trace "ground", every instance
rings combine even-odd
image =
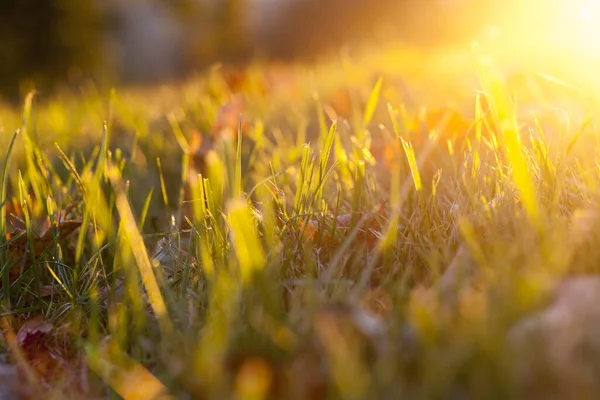
[[[407,48],[338,56],[319,65],[256,64],[243,68],[216,66],[185,82],[158,87],[108,90],[92,85],[54,95],[30,93],[20,108],[5,106],[0,109],[0,126],[5,153],[1,197],[2,330],[5,359],[0,381],[9,395],[33,398],[49,391],[58,398],[132,397],[269,399],[274,398],[530,398],[550,393],[558,398],[586,398],[597,392],[593,363],[582,360],[600,349],[592,338],[596,313],[582,313],[594,304],[598,254],[597,205],[599,179],[593,86],[582,86],[557,63],[558,76],[501,63],[498,69],[476,49],[420,51]],[[554,297],[567,315],[580,315],[576,337],[553,306]],[[543,341],[548,326],[575,341]],[[539,332],[537,346],[523,345],[530,331]]]

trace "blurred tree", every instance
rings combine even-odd
[[[248,56],[249,44],[249,31],[247,13],[248,12],[246,0],[221,0],[218,4],[216,9],[218,37],[218,43],[221,52],[224,57],[232,60],[244,58]]]
[[[101,60],[102,55],[100,48],[101,16],[95,0],[1,0],[0,8],[0,97],[15,99],[19,97],[23,89],[27,90],[32,86],[42,89],[52,88],[59,81],[67,80],[70,73],[77,70],[87,72],[92,70]]]
[[[310,57],[326,54],[344,44],[355,43],[377,39],[390,40],[398,40],[418,45],[447,44],[457,40],[472,40],[487,22],[502,10],[513,10],[508,6],[519,0],[507,0],[503,3],[492,0],[289,0],[286,6],[278,7],[278,14],[269,18],[270,22],[266,27],[258,26],[258,40],[261,50],[269,56],[286,59],[302,57]]]
[[[385,25],[411,23],[409,19],[400,10],[406,11],[413,7],[420,7],[420,3],[409,0],[380,0],[376,1],[362,0],[303,0],[299,1],[289,1],[278,16],[272,17],[272,22],[267,30],[261,31],[259,39],[261,49],[270,55],[280,58],[293,58],[319,55],[338,46],[347,42],[354,42],[373,37],[375,33]],[[431,0],[422,0],[427,4]]]
[[[191,70],[216,61],[231,63],[247,61],[251,54],[253,44],[252,23],[249,18],[249,12],[248,0],[192,0],[195,7],[184,16],[179,15],[186,40],[184,61]]]
[[[147,82],[178,78],[214,62],[244,63],[258,51],[267,58],[292,59],[330,54],[342,45],[388,35],[385,39],[410,41],[419,45],[456,38],[459,34],[468,37],[484,14],[497,14],[519,0],[496,2],[492,0],[134,0],[0,0],[0,96],[16,99],[32,86],[45,90],[72,79],[74,70],[83,76],[118,78],[126,82]]]

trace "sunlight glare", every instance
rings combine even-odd
[[[486,47],[490,52],[512,64],[519,64],[519,68],[529,68],[535,70],[553,71],[561,76],[589,80],[597,80],[595,71],[600,67],[600,0],[524,0],[512,2],[512,6],[492,21],[498,28],[498,34],[493,38],[484,34]]]

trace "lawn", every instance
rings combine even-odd
[[[494,65],[476,49],[424,52],[413,49],[389,49],[365,54],[342,54],[317,65],[257,63],[243,68],[216,66],[186,81],[162,86],[106,90],[93,84],[51,95],[31,92],[20,106],[0,106],[2,161],[0,232],[2,358],[0,390],[8,396],[65,398],[332,399],[594,398],[600,389],[597,381],[600,344],[594,334],[600,325],[598,272],[600,168],[593,82],[555,62],[556,76],[533,67]]]

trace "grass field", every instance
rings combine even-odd
[[[552,76],[516,69],[510,75],[469,51],[441,51],[426,57],[413,50],[391,51],[352,58],[343,55],[318,66],[255,65],[244,69],[215,68],[183,83],[160,87],[105,91],[92,85],[49,98],[31,93],[20,108],[5,106],[0,109],[3,163],[1,199],[2,341],[6,366],[0,372],[1,390],[31,399],[47,393],[53,398],[346,399],[595,398],[598,367],[592,363],[600,344],[592,339],[574,344],[578,362],[553,356],[559,331],[571,339],[585,330],[591,338],[600,321],[590,308],[580,322],[574,317],[550,332],[528,316],[538,314],[569,276],[598,274],[600,241],[596,212],[600,181],[594,86],[565,83],[582,75]],[[580,293],[592,310],[595,298],[582,280]],[[524,332],[534,328],[533,343]]]

